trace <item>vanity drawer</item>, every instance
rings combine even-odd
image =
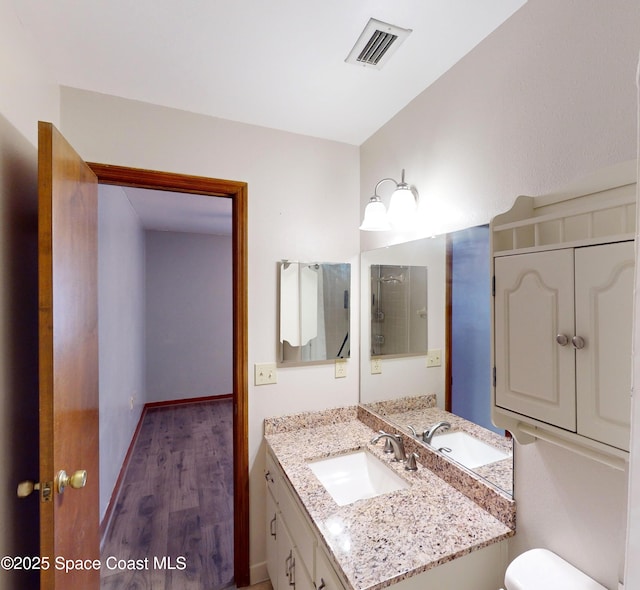
[[[280,469],[270,452],[267,452],[265,462],[265,470],[264,474],[267,487],[276,503],[280,502],[278,497],[279,493],[278,490],[281,479],[281,474]]]
[[[299,555],[302,560],[307,571],[311,577],[313,577],[314,569],[315,535],[307,523],[306,519],[288,486],[284,482],[280,489],[279,507],[282,515],[282,519],[290,534]]]

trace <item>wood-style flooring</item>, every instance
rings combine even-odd
[[[233,585],[233,483],[232,404],[230,398],[212,401],[168,406],[146,410],[106,535],[102,551],[101,588],[107,590],[218,590]],[[139,560],[119,563],[122,567],[110,570],[106,564],[114,565],[115,560]],[[180,568],[186,561],[186,568]]]

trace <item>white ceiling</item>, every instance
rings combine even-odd
[[[242,122],[359,145],[524,4],[524,0],[77,0],[14,0],[14,8],[21,24],[37,45],[58,84],[147,102]],[[370,17],[414,30],[381,70],[352,65],[344,61]]]
[[[231,235],[232,231],[232,199],[223,197],[212,197],[193,194],[177,193],[155,190],[125,187],[124,190],[132,206],[136,212],[144,229],[160,231],[169,231],[208,234]]]

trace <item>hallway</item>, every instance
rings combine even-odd
[[[102,570],[101,589],[218,590],[233,585],[233,484],[232,399],[226,398],[218,400],[147,409],[124,477],[120,493],[106,534],[102,551]]]

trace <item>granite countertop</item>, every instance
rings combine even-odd
[[[383,442],[374,445],[369,442],[376,432],[357,419],[354,408],[334,411],[327,420],[299,421],[280,418],[265,421],[265,439],[345,578],[354,590],[377,590],[514,535],[513,530],[492,516],[420,463],[416,472],[405,471],[403,463],[391,462],[389,456],[383,453]],[[307,465],[309,461],[355,450],[365,448],[386,463],[410,484],[408,488],[339,507]]]

